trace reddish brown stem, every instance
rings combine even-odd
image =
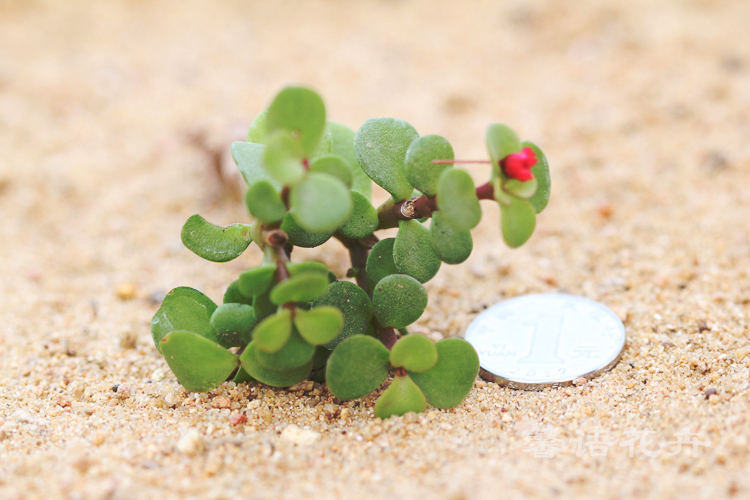
[[[407,374],[406,370],[402,367],[397,367],[399,368],[395,368],[395,376],[399,376],[402,377],[407,375]]]
[[[354,275],[358,285],[370,296],[371,291],[367,282],[365,269],[368,256],[371,248],[377,243],[378,239],[374,234],[362,239],[351,239],[337,232],[333,235],[337,239],[347,248],[350,254],[350,258]]]
[[[476,192],[478,199],[483,200],[494,200],[494,188],[491,182],[488,182],[476,188]]]
[[[390,351],[398,340],[398,335],[396,329],[389,327],[378,327],[376,330],[376,336],[383,344]]]

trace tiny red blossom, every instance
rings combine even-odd
[[[530,147],[526,147],[521,152],[508,155],[500,162],[503,169],[508,177],[524,182],[534,178],[531,169],[537,163],[537,159],[535,153]]]

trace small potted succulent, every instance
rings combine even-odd
[[[251,125],[246,142],[234,142],[231,152],[248,186],[245,201],[253,220],[248,224],[215,225],[194,214],[182,228],[182,241],[190,250],[209,261],[224,262],[237,258],[254,242],[263,254],[263,264],[243,272],[226,290],[220,305],[195,289],[181,286],[169,292],[151,322],[152,339],[181,384],[189,391],[208,391],[228,380],[239,382],[254,380],[275,387],[288,387],[310,378],[325,384],[341,401],[359,398],[374,392],[392,375],[392,379],[375,404],[374,414],[381,418],[424,410],[427,403],[440,409],[459,405],[469,393],[480,367],[473,346],[460,339],[446,339],[436,343],[406,329],[421,316],[429,299],[423,285],[435,276],[442,263],[459,264],[468,258],[472,250],[471,231],[481,220],[480,200],[495,200],[500,206],[502,235],[510,247],[521,246],[534,231],[536,215],[546,207],[550,192],[549,168],[543,152],[533,143],[524,142],[505,124],[491,124],[486,132],[491,168],[488,183],[476,187],[469,173],[458,168],[450,142],[437,135],[420,136],[410,124],[395,118],[372,118],[355,131],[328,119],[321,96],[306,87],[289,87],[282,90]],[[338,277],[319,261],[293,261],[294,247],[316,247],[333,238],[347,247],[352,265],[345,277]],[[390,198],[377,208],[371,203],[372,181],[390,193]],[[398,227],[396,238],[377,239],[376,231]]]

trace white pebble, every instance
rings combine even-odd
[[[315,431],[298,427],[297,425],[291,424],[284,429],[281,434],[281,439],[297,445],[308,445],[316,441],[320,438],[320,434]]]

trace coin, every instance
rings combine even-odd
[[[540,390],[546,387],[568,385],[581,377],[592,378],[615,366],[618,362],[625,344],[625,329],[623,323],[613,311],[598,302],[574,295],[553,293],[524,295],[500,302],[478,315],[468,327],[465,338],[477,350],[483,377],[515,389]]]

